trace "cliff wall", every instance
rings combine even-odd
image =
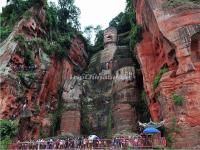
[[[168,140],[168,144],[172,144],[173,147],[178,148],[194,147],[200,144],[199,136],[200,126],[200,121],[198,116],[200,115],[200,101],[199,103],[200,95],[199,93],[200,89],[200,48],[200,7],[192,2],[184,2],[176,3],[176,1],[171,2],[164,0],[134,0],[134,4],[136,12],[137,23],[143,27],[143,39],[137,46],[137,56],[140,63],[143,76],[144,87],[147,94],[148,102],[149,107],[152,119],[155,121],[165,120],[165,126],[168,132],[167,137],[171,139],[173,143]],[[180,100],[180,103],[176,102]]]
[[[40,47],[39,40],[35,42],[38,39],[46,40],[47,36],[45,25],[46,17],[43,7],[38,8],[31,8],[29,11],[31,12],[31,16],[27,19],[23,18],[14,28],[13,31],[6,40],[1,43],[0,52],[0,105],[0,119],[8,119],[19,120],[19,140],[28,140],[33,138],[38,139],[40,131],[43,128],[48,136],[50,132],[50,128],[53,124],[52,115],[58,108],[60,96],[60,90],[62,90],[65,81],[75,74],[75,68],[80,68],[76,74],[81,72],[86,66],[87,55],[84,43],[80,37],[75,36],[71,42],[71,48],[64,50],[68,52],[67,57],[61,60],[54,55],[47,55],[44,51],[43,47]],[[56,49],[57,52],[60,49]]]

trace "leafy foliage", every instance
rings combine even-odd
[[[7,38],[11,32],[11,28],[8,26],[6,26],[4,27],[0,25],[0,42],[1,42]]]
[[[34,103],[34,109],[35,113],[34,111],[35,114],[39,114],[40,110],[40,106],[35,102]]]
[[[0,120],[0,128],[1,126],[0,131],[0,140],[3,140],[7,138],[5,137],[14,138],[16,136],[17,132],[17,123],[16,121],[6,120]]]
[[[140,121],[144,122],[148,122],[150,117],[150,113],[148,107],[146,98],[146,94],[144,90],[143,90],[140,95],[140,102],[136,104],[136,108],[135,106],[137,112],[139,113],[141,117]]]
[[[26,38],[26,34],[19,34],[14,37],[14,39],[18,44],[17,50],[17,54],[21,55],[25,61],[25,66],[29,66],[34,64],[34,56],[41,53],[39,51],[44,51],[47,55],[56,57],[58,61],[62,61],[62,60],[67,58],[68,52],[70,48],[72,39],[78,34],[80,34],[79,29],[80,25],[79,24],[78,18],[80,11],[74,4],[74,0],[59,0],[58,7],[52,3],[48,4],[46,0],[12,0],[7,6],[3,8],[1,15],[1,23],[0,30],[1,38],[5,39],[11,32],[11,30],[17,22],[21,19],[28,19],[31,17],[35,20],[37,25],[44,29],[47,34],[44,38],[42,36],[38,37]],[[52,115],[52,135],[55,135],[57,130],[59,130],[60,122],[62,114],[62,109],[63,105],[61,95],[62,97],[62,90],[59,90],[58,97],[58,107]],[[31,83],[35,81],[35,74],[31,73],[18,72],[17,74],[20,81],[25,88],[30,88]],[[30,7],[38,8],[42,5],[44,6],[46,16],[46,20],[44,24],[41,23],[38,16],[33,16],[36,14],[31,12]],[[40,108],[36,103],[34,107],[37,114],[40,110]],[[43,138],[44,135],[42,129],[40,134]],[[2,134],[5,132],[1,132],[1,138]],[[3,131],[4,127],[0,130]],[[62,85],[59,86],[62,87]]]
[[[171,148],[171,146],[174,141],[173,136],[172,138],[173,133],[178,133],[182,130],[181,129],[177,127],[177,121],[175,117],[173,117],[171,123],[171,127],[168,129],[164,128],[164,134],[166,138],[168,146],[170,146]]]
[[[104,44],[103,40],[104,36],[103,33],[104,35],[104,30],[102,30],[102,27],[98,25],[99,26],[93,27],[94,26],[89,26],[85,27],[83,34],[85,37],[85,38],[83,37],[85,42],[86,48],[90,59],[95,53],[97,53],[99,51],[104,49]],[[94,45],[91,40],[93,34],[95,34],[95,38]]]
[[[48,54],[52,55],[52,54],[56,56],[57,59],[61,61],[63,59],[67,57],[67,51],[69,50],[71,43],[71,41],[74,36],[74,35],[78,33],[79,26],[78,17],[80,13],[80,11],[74,4],[74,0],[59,0],[59,4],[57,8],[52,2],[46,9],[47,9],[47,18],[48,22],[47,23],[47,27],[50,32],[49,33],[49,40],[52,42],[43,42],[43,48],[45,49],[44,51]],[[48,44],[51,43],[50,45]]]
[[[168,72],[168,68],[164,67],[165,68],[161,68],[160,72],[157,74],[153,82],[153,87],[155,90],[158,86],[160,82],[160,80],[163,74],[167,72]]]
[[[182,96],[178,95],[175,93],[172,94],[173,101],[176,106],[182,106],[184,102],[184,98]]]
[[[7,149],[9,144],[11,143],[13,138],[15,138],[15,137],[17,134],[17,121],[5,120],[0,120],[0,149]]]
[[[86,26],[84,29],[84,33],[86,37],[86,38],[90,43],[91,41],[92,35],[94,28],[93,26],[89,25],[90,26]]]
[[[122,12],[117,15],[119,16],[117,16],[110,21],[109,26],[116,27],[119,34],[122,33],[127,32],[131,30],[134,25],[135,27],[136,22],[135,13],[133,6],[133,4],[131,0],[128,0],[126,1],[127,3],[126,7],[125,12]]]
[[[26,11],[23,16],[24,18],[24,19],[28,20],[32,15],[33,14],[29,11]]]
[[[1,15],[3,19],[1,23],[2,23],[3,26],[8,26],[13,27],[17,21],[18,22],[21,18],[22,20],[23,16],[24,12],[25,12],[30,8],[33,6],[35,6],[37,4],[42,5],[42,1],[40,0],[12,0],[6,7],[2,8],[2,12]]]
[[[17,74],[21,82],[25,87],[30,88],[33,83],[34,83],[36,78],[34,74],[34,73],[31,72],[31,73],[20,72]]]
[[[142,27],[138,25],[133,25],[131,29],[130,36],[130,44],[131,48],[134,48],[138,42],[142,40]]]
[[[66,31],[65,27],[66,27],[67,24],[71,24],[74,27],[78,29],[80,25],[78,21],[78,16],[80,15],[80,11],[79,8],[77,8],[74,4],[74,0],[59,0],[58,3],[59,3],[58,16],[59,20],[59,24],[61,31]]]
[[[80,11],[74,4],[74,0],[59,0],[59,5],[57,6],[53,3],[47,4],[46,0],[43,1],[39,0],[13,0],[11,3],[4,8],[3,9],[1,16],[1,34],[3,39],[4,39],[9,35],[14,24],[18,21],[23,18],[27,19],[32,16],[33,17],[37,20],[37,16],[34,16],[33,15],[29,9],[33,6],[35,7],[43,5],[46,10],[46,15],[47,20],[45,26],[46,32],[48,33],[48,37],[46,40],[38,38],[33,39],[28,41],[25,40],[23,35],[18,35],[15,37],[15,41],[17,41],[23,45],[25,50],[26,49],[33,50],[33,47],[27,46],[25,42],[30,42],[37,46],[38,50],[41,46],[45,52],[49,55],[55,55],[58,60],[62,60],[62,59],[67,57],[67,51],[70,47],[72,38],[74,38],[74,35],[78,33],[79,26],[78,17],[80,13]],[[26,53],[27,55],[27,59],[31,58],[30,57],[30,53]]]
[[[97,49],[95,50],[99,49],[103,49],[104,47],[103,41],[104,37],[104,31],[103,30],[99,30],[96,35],[95,43],[94,47]]]
[[[129,43],[131,50],[134,49],[134,48],[136,45],[142,38],[141,34],[142,30],[141,26],[137,25],[136,22],[136,18],[135,9],[134,11],[132,0],[127,0],[127,5],[124,13],[122,12],[117,15],[111,22],[110,20],[109,26],[116,27],[118,34],[124,33],[128,32],[129,34],[128,35]]]
[[[19,34],[14,37],[14,41],[19,42],[24,44],[25,40],[24,36],[21,34]]]
[[[10,137],[7,136],[5,139],[1,140],[0,141],[0,149],[5,150],[9,149],[8,148],[8,145],[12,143],[12,139],[11,141]]]
[[[39,131],[40,137],[41,138],[47,138],[48,137],[43,128],[40,128],[40,133]]]
[[[118,33],[122,33],[127,32],[131,30],[131,25],[129,15],[131,15],[127,12],[123,13],[122,11],[120,14],[119,12],[119,15],[114,18],[109,24],[109,26],[115,27],[117,29]]]

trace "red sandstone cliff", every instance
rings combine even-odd
[[[170,136],[173,142],[172,146],[177,148],[196,147],[200,144],[200,118],[199,120],[200,112],[200,7],[197,5],[189,3],[176,4],[175,6],[167,6],[167,0],[134,0],[134,3],[136,10],[137,23],[143,27],[143,39],[137,46],[137,55],[142,69],[144,85],[147,95],[150,112],[153,120],[156,121],[165,120],[165,126],[168,130],[168,137]],[[153,83],[160,70],[163,66],[168,67],[169,71],[163,75],[158,86],[154,90]],[[174,103],[175,100],[174,95],[183,100],[183,105],[179,106]]]
[[[22,55],[22,51],[20,43],[15,40],[16,35],[23,34],[26,40],[30,41],[35,38],[45,38],[47,32],[41,27],[45,22],[45,12],[43,8],[33,8],[29,11],[31,11],[33,16],[28,19],[22,19],[15,27],[13,31],[7,39],[0,45],[1,49],[0,58],[0,105],[0,119],[20,119],[19,126],[19,138],[22,140],[28,140],[33,138],[37,139],[39,135],[39,131],[40,127],[49,127],[51,123],[47,113],[54,112],[58,104],[58,93],[64,84],[65,80],[70,78],[74,73],[74,67],[78,67],[81,71],[86,67],[86,63],[87,55],[85,51],[85,46],[82,40],[78,37],[74,37],[71,43],[71,47],[68,51],[68,57],[60,61],[54,57],[49,57],[38,47],[30,54],[34,56],[34,64],[30,66],[26,64],[26,58]],[[25,101],[29,113],[24,114],[23,109]],[[34,19],[36,15],[40,20],[39,22]],[[25,117],[27,119],[22,119],[25,115],[29,115]]]

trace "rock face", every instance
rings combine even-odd
[[[30,51],[23,48],[23,43],[17,42],[16,37],[22,37],[19,35],[23,35],[25,41],[29,45],[35,45],[31,43],[34,39],[39,38],[43,39],[47,35],[42,25],[45,21],[45,11],[41,8],[31,8],[32,17],[28,19],[22,19],[15,27],[13,31],[5,41],[1,43],[0,48],[0,87],[1,85],[0,94],[0,119],[19,119],[19,127],[20,131],[19,136],[19,140],[29,140],[33,138],[37,139],[39,136],[40,128],[47,129],[48,134],[51,124],[51,118],[48,116],[57,109],[59,97],[59,90],[63,88],[64,82],[74,75],[74,68],[77,67],[80,69],[78,73],[86,67],[87,56],[83,41],[78,37],[74,37],[69,52],[69,59],[66,58],[60,61],[54,56],[50,57],[40,48],[36,46]],[[74,113],[80,121],[80,113],[71,111],[69,114],[65,112],[63,118],[67,117]],[[24,110],[27,110],[28,114],[24,114]],[[27,58],[27,53],[29,54],[30,58]],[[72,125],[70,129],[74,130]],[[39,18],[36,20],[33,18]],[[24,123],[28,121],[28,123]]]
[[[165,120],[165,125],[169,132],[168,134],[174,139],[172,145],[173,147],[178,148],[195,147],[200,144],[200,138],[199,134],[200,128],[200,121],[198,117],[200,115],[199,102],[200,96],[199,92],[200,88],[200,61],[199,56],[200,44],[200,6],[190,3],[176,3],[174,0],[174,6],[169,5],[167,0],[134,0],[134,4],[136,9],[137,23],[143,27],[143,39],[137,46],[137,54],[142,70],[145,90],[147,94],[149,107],[152,119],[155,121]],[[158,87],[153,86],[156,77],[163,67],[168,68],[168,72],[163,75],[158,86]],[[182,106],[175,104],[178,98],[183,102]],[[172,130],[175,128],[180,128],[180,132]]]
[[[80,135],[81,121],[81,117],[80,113],[81,109],[81,96],[83,95],[82,82],[79,80],[73,79],[73,78],[65,81],[63,95],[62,95],[64,102],[64,113],[62,114],[61,125],[61,131],[66,134],[66,133],[70,133],[74,135]]]
[[[136,131],[137,127],[137,117],[135,108],[135,104],[138,102],[137,91],[135,74],[135,70],[133,66],[124,66],[116,71],[116,78],[114,81],[113,85],[114,103],[113,113],[114,121],[114,125],[116,132],[118,132],[126,129],[127,130],[131,130]],[[123,64],[126,65],[126,63]]]
[[[88,112],[83,112],[87,114],[89,124],[94,132],[99,130],[106,135],[126,130],[132,131],[136,131],[137,121],[137,117],[134,105],[138,101],[137,96],[136,87],[135,70],[133,66],[133,62],[128,46],[117,46],[117,32],[115,28],[109,27],[104,33],[104,40],[105,48],[93,56],[90,61],[88,72],[93,73],[95,72],[98,77],[96,81],[94,77],[90,80],[84,81],[84,88],[87,92],[85,102],[86,107],[89,109]]]
[[[67,134],[78,135],[76,136],[80,135],[81,123],[81,117],[80,110],[68,110],[64,112],[63,112],[61,120],[62,120],[61,123],[61,134]]]
[[[68,55],[73,64],[78,67],[82,72],[85,67],[86,69],[87,63],[88,56],[87,53],[85,49],[85,46],[83,42],[80,38],[74,38],[72,42],[70,50]]]

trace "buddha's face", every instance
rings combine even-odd
[[[114,28],[107,28],[109,29],[105,30],[104,35],[104,44],[112,43],[116,43],[117,41],[117,30]]]

